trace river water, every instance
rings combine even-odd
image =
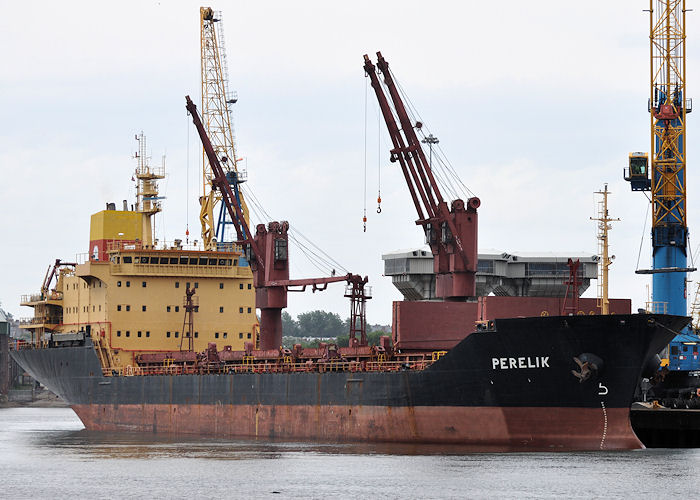
[[[305,443],[276,443],[249,441],[221,441],[122,433],[95,433],[87,431],[69,408],[0,408],[0,498],[22,499],[27,498],[327,498],[609,498],[695,496],[696,475],[700,469],[700,449],[674,450],[655,449],[624,452],[543,453],[484,453],[452,448],[384,445],[324,445]]]

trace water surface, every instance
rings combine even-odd
[[[696,475],[700,468],[700,450],[671,450],[657,449],[620,452],[599,452],[485,453],[450,447],[351,444],[341,445],[200,439],[124,433],[96,433],[86,431],[71,409],[64,408],[0,408],[0,498],[283,498],[601,498],[694,496]]]

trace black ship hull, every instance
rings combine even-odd
[[[474,332],[425,370],[302,373],[235,373],[176,375],[104,376],[93,346],[14,350],[13,358],[31,375],[70,404],[88,429],[201,434],[213,436],[344,441],[377,441],[447,443],[494,446],[571,449],[623,449],[643,447],[630,427],[629,410],[645,361],[662,349],[689,318],[664,315],[616,315],[527,318],[496,320],[494,331]]]

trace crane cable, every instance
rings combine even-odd
[[[190,151],[190,129],[191,121],[188,116],[186,116],[187,128],[187,133],[186,172],[186,233],[185,231],[186,239],[186,244],[189,244],[189,204],[190,200],[189,191],[189,187]]]
[[[366,208],[367,194],[367,122],[368,82],[367,84],[368,78],[366,74],[365,77],[364,109],[364,172],[363,195],[363,232],[366,232],[367,224],[367,212]]]
[[[377,161],[378,181],[378,185],[377,208],[376,210],[379,215],[382,211],[381,204],[381,139],[381,130],[380,113],[377,109],[377,136],[378,152]]]
[[[462,197],[461,191],[471,197],[475,196],[472,190],[467,187],[462,180],[440,146],[436,145],[433,154],[435,162],[431,167],[440,185],[444,189],[454,198],[458,198]],[[429,134],[429,129],[411,100],[409,96],[404,90],[400,82],[396,77],[391,69],[388,69],[401,96],[406,104],[407,110],[413,122],[419,121],[424,125],[418,131],[421,136],[425,137],[425,128]]]
[[[644,224],[642,232],[642,236],[640,242],[638,257],[636,265],[636,269],[639,270],[639,263],[641,255],[642,248],[644,240],[647,221],[649,217],[649,211],[651,206],[651,202],[647,206],[647,211],[644,220]]]
[[[346,275],[349,271],[345,267],[325,252],[308,238],[295,228],[289,228],[289,239],[296,244],[310,263],[322,273],[332,274],[332,270],[338,269],[342,270]],[[244,195],[250,203],[250,207],[254,215],[260,220],[275,220],[263,207],[252,191],[249,184],[246,189]]]

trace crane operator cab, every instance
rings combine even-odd
[[[649,191],[651,187],[651,181],[649,175],[648,154],[643,152],[631,152],[629,155],[629,167],[623,171],[624,179],[630,182],[632,191]]]

